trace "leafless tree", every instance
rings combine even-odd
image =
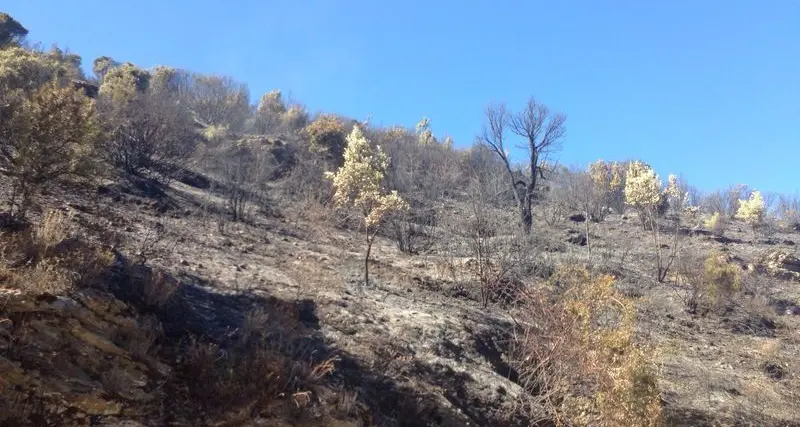
[[[503,104],[488,107],[486,111],[486,124],[481,138],[483,143],[493,150],[505,165],[511,189],[517,202],[521,222],[525,233],[530,233],[533,221],[532,208],[533,200],[536,196],[537,179],[544,176],[540,165],[548,156],[559,148],[566,131],[565,124],[566,116],[560,113],[551,113],[548,107],[531,97],[523,110],[517,113],[510,113]],[[506,130],[507,129],[525,141],[517,147],[527,152],[527,163],[522,171],[516,171],[511,162]]]
[[[262,201],[266,202],[266,183],[272,176],[277,169],[275,157],[268,149],[251,144],[240,143],[226,149],[215,152],[210,161],[209,167],[219,179],[220,190],[226,201],[226,209],[232,221],[246,221],[250,216],[253,202]],[[224,217],[221,223],[224,227]]]

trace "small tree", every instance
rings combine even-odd
[[[755,233],[755,228],[763,223],[766,211],[764,199],[759,191],[753,191],[748,199],[745,200],[741,199],[738,201],[739,205],[736,214],[736,218],[742,220],[752,227]]]
[[[150,70],[151,76],[148,89],[151,94],[172,98],[179,101],[187,99],[189,91],[190,74],[186,71],[167,66],[157,66]]]
[[[343,152],[347,143],[344,123],[337,117],[330,115],[321,115],[309,124],[303,129],[302,134],[308,139],[310,152],[319,153],[335,165],[340,165],[342,161]]]
[[[680,222],[678,218],[674,225],[674,232],[672,244],[669,248],[669,253],[665,254],[661,239],[661,230],[659,220],[666,211],[670,199],[680,198],[680,192],[676,184],[678,179],[671,178],[666,189],[662,193],[662,184],[658,176],[650,166],[640,161],[634,161],[629,164],[625,184],[625,202],[637,210],[643,227],[652,231],[656,262],[657,281],[661,282],[665,280],[670,269],[678,255],[680,243]]]
[[[726,221],[724,217],[718,212],[714,212],[709,218],[703,221],[704,226],[713,234],[717,236],[723,236],[725,231],[726,225]]]
[[[240,130],[250,113],[249,92],[247,86],[229,77],[211,75],[209,76],[196,74],[191,77],[189,98],[191,109],[199,120],[207,125],[226,126],[233,131]]]
[[[16,89],[31,93],[63,74],[62,65],[53,56],[42,54],[16,46],[0,49],[0,95],[8,93]]]
[[[295,133],[304,128],[309,123],[309,115],[305,106],[300,104],[293,104],[295,105],[290,105],[285,113],[281,118],[282,124],[289,132]]]
[[[281,91],[277,90],[273,90],[263,95],[260,100],[255,113],[255,121],[256,129],[259,133],[264,134],[275,131],[281,125],[283,115],[288,111],[283,100]]]
[[[106,74],[113,68],[119,66],[119,63],[107,56],[102,56],[97,58],[93,61],[93,65],[92,70],[95,76],[100,83],[102,83]]]
[[[519,374],[518,383],[529,392],[520,408],[534,425],[577,426],[663,426],[661,400],[651,350],[638,344],[635,339],[636,323],[634,301],[619,292],[610,276],[592,277],[586,268],[559,268],[550,280],[557,285],[532,289],[524,295],[518,312],[510,344],[509,361]]]
[[[394,191],[388,194],[383,187],[383,183],[388,165],[388,159],[379,146],[373,149],[360,127],[356,126],[347,138],[347,143],[344,154],[344,164],[334,173],[327,173],[328,178],[332,180],[335,190],[333,202],[340,207],[354,207],[359,210],[362,216],[367,246],[364,264],[365,285],[369,285],[369,259],[371,248],[383,217],[389,213],[407,209],[407,203]]]
[[[654,224],[659,206],[662,202],[662,196],[661,192],[662,184],[658,176],[652,168],[645,163],[638,161],[634,161],[629,164],[625,186],[625,200],[627,204],[637,210],[641,222],[643,227],[654,226]]]
[[[423,117],[416,125],[416,130],[418,137],[419,143],[424,145],[428,145],[437,141],[434,137],[430,128],[430,121],[427,117]]]
[[[593,210],[591,213],[593,219],[599,221],[603,220],[609,209],[613,209],[621,213],[624,208],[625,200],[624,195],[625,179],[623,166],[616,162],[606,162],[601,159],[590,165],[588,171],[593,184],[594,193]]]
[[[11,211],[13,215],[23,216],[33,197],[43,185],[61,177],[85,171],[98,133],[92,102],[81,93],[71,88],[63,88],[53,81],[27,97],[17,96],[8,106],[0,107],[0,172],[12,179],[12,193],[10,199]]]

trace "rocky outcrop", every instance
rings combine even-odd
[[[774,276],[786,279],[796,280],[800,281],[800,259],[793,255],[780,250],[768,252],[760,261],[759,266],[767,272]]]
[[[170,373],[170,368],[148,355],[147,343],[152,343],[146,332],[148,326],[146,320],[137,317],[127,305],[100,291],[82,290],[69,297],[48,295],[30,296],[8,289],[0,289],[0,342],[0,425],[27,425],[37,419],[58,421],[58,425],[83,425],[88,418],[99,419],[118,416],[135,417],[151,412],[148,405],[159,400],[159,386]]]

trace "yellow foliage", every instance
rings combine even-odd
[[[92,69],[96,77],[102,82],[106,74],[109,70],[118,64],[111,58],[107,56],[102,56],[97,58],[93,62],[93,67]]]
[[[42,54],[19,47],[14,46],[6,49],[0,49],[0,93],[6,93],[15,89],[20,89],[27,92],[35,90],[47,82],[52,80],[60,75],[64,74],[64,67],[54,57]]]
[[[135,98],[137,94],[145,92],[149,85],[150,74],[146,71],[141,69],[130,63],[126,63],[111,69],[106,73],[100,88],[100,94],[109,97],[114,103],[121,104],[131,100]]]
[[[662,185],[658,176],[650,166],[640,161],[634,161],[629,164],[626,178],[625,193],[625,199],[627,204],[638,209],[649,209],[654,208],[661,202],[661,189]]]
[[[181,80],[182,72],[175,68],[166,66],[156,66],[151,70],[148,88],[151,93],[177,95],[181,89]]]
[[[685,197],[680,188],[678,183],[678,179],[676,175],[670,174],[668,177],[668,185],[664,191],[664,195],[672,200],[674,200],[678,205],[682,205]]]
[[[334,116],[330,115],[322,115],[305,127],[302,132],[309,140],[311,151],[324,154],[336,160],[341,156],[345,143],[345,127],[341,120]]]
[[[708,292],[712,299],[718,302],[720,298],[727,297],[740,290],[741,269],[737,266],[730,263],[727,256],[721,253],[713,253],[705,260],[702,280],[707,287]]]
[[[282,98],[282,93],[278,90],[274,90],[263,95],[260,100],[257,109],[257,114],[281,114],[287,111]]]
[[[558,425],[645,426],[656,426],[662,424],[660,396],[653,370],[653,353],[635,343],[635,308],[632,300],[615,289],[613,278],[606,276],[592,277],[585,268],[568,268],[558,270],[551,280],[564,290],[554,295],[551,291],[529,301],[524,306],[530,316],[521,320],[532,327],[517,335],[515,356],[519,372],[539,394],[548,396],[543,403],[548,413],[537,416],[552,419]]]
[[[614,191],[622,188],[622,173],[621,168],[617,162],[612,162],[608,163],[602,160],[599,160],[589,165],[589,173],[596,187],[608,191]]]
[[[393,126],[383,131],[386,137],[390,140],[403,140],[409,137],[412,134],[408,130],[402,127],[398,126]]]
[[[308,113],[305,107],[301,105],[291,105],[283,114],[281,118],[282,122],[286,126],[291,130],[295,130],[303,128],[307,124],[308,118]]]
[[[452,149],[454,144],[453,138],[451,136],[447,135],[442,142],[442,146],[446,148],[447,149]]]
[[[66,214],[59,210],[49,209],[44,215],[41,221],[33,226],[32,237],[33,243],[37,246],[38,252],[43,253],[65,240],[69,237],[73,216]]]
[[[725,221],[718,212],[714,212],[708,219],[704,221],[705,227],[711,231],[716,234],[721,234],[724,230],[725,225]]]
[[[227,137],[229,133],[229,127],[222,125],[210,125],[203,129],[202,134],[208,141],[213,143],[217,143],[221,141]]]
[[[379,146],[373,149],[360,127],[356,126],[347,138],[347,144],[344,154],[344,163],[336,173],[327,173],[328,178],[332,180],[335,190],[333,202],[340,207],[354,206],[359,209],[363,215],[365,227],[369,230],[378,225],[383,217],[388,213],[406,208],[406,203],[395,191],[388,193],[383,191],[382,186],[388,164],[388,159]]]
[[[753,191],[748,200],[739,200],[739,206],[736,214],[736,218],[740,219],[751,225],[757,225],[763,221],[766,209],[764,199],[759,191]]]
[[[595,188],[599,194],[603,195],[605,199],[610,199],[620,192],[624,190],[623,185],[624,178],[622,168],[617,162],[606,162],[601,159],[589,165],[589,175]]]

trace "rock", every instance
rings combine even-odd
[[[188,266],[189,264],[189,262],[187,260],[183,259],[181,261],[180,259],[180,264],[184,266]]]
[[[79,395],[71,398],[69,403],[73,407],[89,415],[102,415],[107,416],[120,414],[122,407],[120,403],[103,399],[92,395]]]
[[[572,234],[565,240],[569,243],[575,244],[581,246],[586,246],[587,244],[587,239],[585,234],[583,233],[574,233],[576,234]]]
[[[800,281],[800,260],[795,256],[780,250],[776,250],[770,252],[763,257],[760,262],[760,266],[764,268],[769,273],[777,277],[796,280]]]
[[[77,325],[70,328],[70,333],[87,344],[96,348],[101,351],[114,355],[122,356],[125,352],[109,340],[86,329],[78,325]]]
[[[569,217],[569,220],[575,222],[581,223],[586,221],[586,216],[583,214],[574,214]]]

